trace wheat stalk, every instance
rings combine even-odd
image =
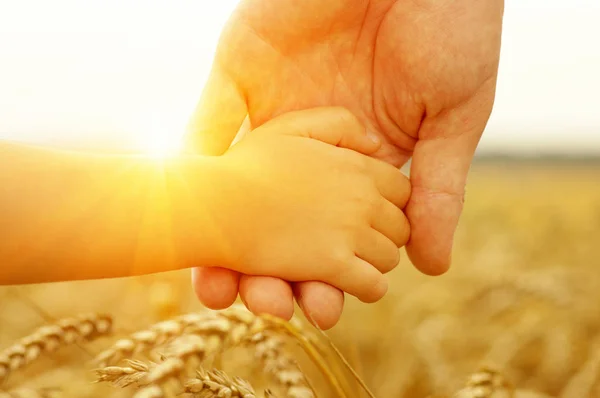
[[[272,329],[282,331],[291,336],[296,340],[305,352],[322,373],[329,382],[334,390],[337,396],[342,398],[346,398],[347,395],[340,383],[334,372],[322,355],[319,347],[313,343],[313,339],[309,338],[302,330],[291,323],[267,314],[265,314],[260,317],[265,321],[265,325],[261,326],[263,330]]]
[[[59,347],[83,341],[88,341],[98,337],[110,333],[112,326],[112,318],[107,315],[94,313],[72,318],[68,318],[62,319],[51,325],[43,326],[36,330],[31,334],[23,338],[0,352],[0,382],[2,382],[8,377],[10,373],[22,368],[36,359],[43,353],[55,352]]]
[[[254,346],[256,355],[261,361],[266,372],[272,375],[279,386],[283,387],[288,398],[314,398],[315,394],[304,374],[293,359],[284,352],[285,340],[279,335],[267,330],[256,334],[249,340]]]
[[[438,315],[427,318],[417,326],[414,332],[415,347],[422,361],[424,362],[432,387],[434,391],[441,391],[449,385],[453,369],[446,359],[442,344],[444,339],[452,325],[452,318],[446,315]]]
[[[593,390],[594,385],[597,383],[600,372],[600,337],[599,335],[593,343],[589,358],[587,360],[574,376],[570,379],[560,395],[561,398],[576,398],[590,396]]]

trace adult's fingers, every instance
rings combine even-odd
[[[466,180],[475,150],[490,114],[494,97],[495,81],[489,81],[475,96],[454,110],[443,113],[432,119],[425,120],[419,133],[420,138],[415,148],[411,168],[412,194],[406,211],[411,227],[411,236],[407,246],[407,252],[413,264],[421,271],[427,274],[436,275],[444,273],[450,266],[454,234],[462,211]]]
[[[344,293],[335,287],[320,281],[308,281],[293,283],[292,285],[295,298],[306,317],[311,323],[314,322],[317,326],[323,330],[327,330],[333,327],[339,320],[343,311],[344,299]]]
[[[267,313],[287,320],[291,319],[294,311],[294,305],[292,288],[288,282],[278,278],[263,276],[256,276],[242,275],[240,281],[239,290],[242,300],[248,309],[255,314]]]
[[[192,269],[192,282],[195,293],[199,300],[207,307],[214,310],[225,309],[232,305],[238,296],[239,274],[223,268],[202,267]]]
[[[365,128],[355,116],[348,109],[341,107],[321,107],[285,113],[263,124],[259,129],[264,133],[270,133],[292,135],[311,138],[333,145],[349,149],[368,155],[375,153],[381,145],[380,139],[375,135],[367,132]]]
[[[231,76],[215,61],[200,99],[189,123],[186,138],[186,149],[198,153],[208,155],[221,155],[228,149],[239,130],[242,123],[247,114],[247,105],[243,93]]]

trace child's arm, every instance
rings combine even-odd
[[[376,150],[378,146],[367,138],[362,127],[347,111],[321,109],[286,114],[265,124],[220,157],[183,157],[163,163],[142,157],[93,155],[39,149],[5,143],[0,144],[0,283],[21,283],[128,276],[198,266],[222,266],[249,274],[269,275],[292,280],[323,280],[366,301],[378,300],[385,292],[385,280],[382,274],[398,264],[398,247],[408,240],[408,224],[400,208],[404,206],[410,193],[408,181],[398,170],[382,162],[329,144],[339,144],[367,152]]]
[[[222,259],[214,228],[209,228],[209,214],[219,209],[212,207],[218,202],[210,188],[219,184],[213,164],[217,158],[185,158],[164,162],[140,156],[95,155],[46,149],[0,142],[0,284],[24,283],[126,276],[165,271],[196,265],[206,265]],[[186,217],[172,218],[177,213],[170,202],[175,191],[180,208],[195,208],[194,221],[186,222]],[[183,182],[177,178],[187,169],[198,170],[194,175],[193,186],[208,188],[186,193]],[[187,243],[186,236],[203,237]],[[194,246],[192,250],[181,242]]]

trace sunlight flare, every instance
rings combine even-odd
[[[149,119],[146,125],[141,128],[138,137],[138,145],[145,154],[158,159],[162,159],[177,155],[183,148],[183,135],[184,127],[183,122],[180,117],[174,117],[169,118],[163,117],[154,117]]]
[[[161,159],[173,156],[179,153],[182,147],[181,137],[175,135],[161,134],[155,134],[153,135],[149,135],[143,140],[142,145],[144,153],[154,158]]]

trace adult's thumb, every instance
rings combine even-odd
[[[189,123],[186,138],[186,150],[195,153],[206,155],[221,155],[229,148],[247,114],[247,108],[245,99],[241,90],[232,77],[215,61],[199,101]]]
[[[462,105],[430,119],[425,119],[419,132],[419,139],[414,150],[410,174],[412,189],[411,197],[406,208],[406,213],[411,225],[411,237],[406,247],[407,253],[413,264],[425,274],[438,275],[447,271],[450,266],[454,236],[463,207],[467,177],[475,151],[490,114],[493,102],[494,88],[480,92]]]

